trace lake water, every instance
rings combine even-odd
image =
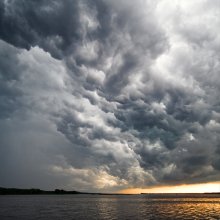
[[[72,219],[86,220],[117,219],[123,220],[124,219],[133,219],[131,220],[140,219],[153,219],[157,220],[162,219],[168,219],[172,220],[179,219],[220,219],[220,198],[215,197],[211,198],[207,196],[201,196],[197,197],[193,196],[163,196],[131,195],[118,195],[114,196],[112,195],[108,196],[98,195],[25,195],[14,196],[0,196],[0,219],[3,220],[15,219],[22,220],[30,220],[34,219],[41,220],[47,220],[49,219],[54,220],[59,219],[63,220]]]

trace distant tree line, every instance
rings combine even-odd
[[[10,188],[6,188],[0,187],[0,195],[33,195],[31,194],[35,195],[48,194],[80,194],[80,192],[74,191],[66,191],[62,189],[56,189],[53,191],[47,191],[39,189],[31,188],[33,189],[26,189]]]

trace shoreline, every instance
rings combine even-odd
[[[95,195],[136,195],[134,194],[130,194],[112,193],[100,193],[94,192],[96,193],[88,192],[84,192],[74,191],[76,190],[69,191],[61,189],[56,189],[52,191],[47,190],[43,190],[34,188],[27,189],[13,188],[8,188],[0,187],[0,195],[76,195],[80,194]]]
[[[108,195],[112,196],[119,195],[137,195],[154,196],[179,196],[199,195],[219,195],[220,197],[220,192],[214,192],[194,193],[149,193],[131,194],[116,193],[112,193],[86,192],[82,192],[73,190],[69,191],[61,189],[49,190],[43,190],[35,188],[26,189],[16,188],[8,188],[0,187],[0,195]]]

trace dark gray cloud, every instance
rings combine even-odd
[[[49,188],[60,187],[68,189],[75,188],[79,190],[104,191],[112,191],[129,187],[145,187],[153,185],[202,182],[219,180],[220,158],[219,138],[220,126],[220,104],[218,100],[220,90],[219,69],[219,34],[216,30],[219,24],[218,2],[198,1],[191,3],[177,2],[173,4],[169,0],[149,1],[106,1],[73,0],[61,1],[24,1],[6,0],[0,2],[0,131],[0,185],[6,186],[35,187]]]

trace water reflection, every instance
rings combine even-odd
[[[117,219],[116,216],[118,216],[118,199],[113,197],[108,198],[110,197],[105,198],[101,197],[99,198],[98,198],[96,202],[98,211],[98,216],[99,214],[100,219],[109,219],[114,220],[112,219]]]
[[[149,213],[150,214],[154,213],[152,217],[159,219],[220,219],[220,199],[215,200],[211,199],[197,199],[193,198],[181,199],[172,199],[168,198],[170,199],[156,199],[152,201],[152,200],[148,202],[144,206],[143,205],[141,210],[145,210],[148,209],[148,211],[143,211],[143,213],[142,217],[143,217],[147,218]],[[153,211],[156,210],[156,213]]]
[[[105,196],[83,195],[66,196],[62,195],[63,196],[0,196],[0,220],[15,219],[19,219],[26,220],[37,219],[41,220],[46,219],[60,219],[64,220],[69,219],[78,219],[91,220],[108,219],[112,220],[117,219],[159,219],[173,219],[171,220],[180,219],[220,219],[220,198],[161,198],[150,198],[142,195],[126,196]]]
[[[220,198],[149,198],[138,196],[134,197],[119,197],[97,198],[97,206],[100,219],[220,219]]]

